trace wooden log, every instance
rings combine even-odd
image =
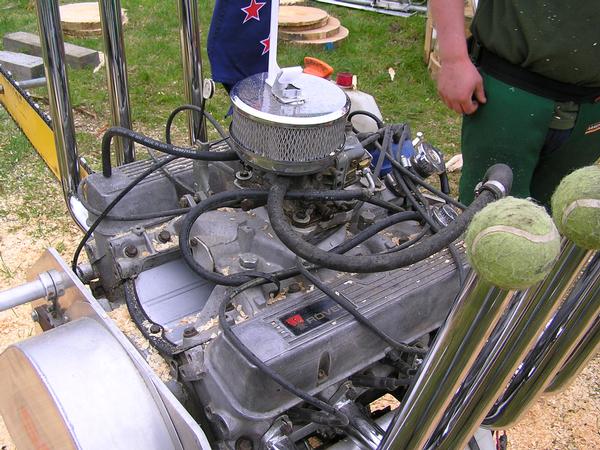
[[[323,26],[327,23],[329,16],[327,12],[318,8],[298,6],[281,6],[279,13],[279,26],[286,29],[291,30],[306,29],[306,27],[315,28]]]
[[[349,34],[349,30],[341,25],[340,29],[336,35],[332,36],[322,39],[300,40],[294,40],[288,41],[294,44],[301,45],[318,45],[339,44],[343,40],[347,38]]]
[[[284,27],[279,30],[279,37],[284,40],[305,40],[324,39],[338,34],[340,29],[341,24],[338,19],[330,16],[326,25],[312,29],[306,30],[296,30],[290,31]]]

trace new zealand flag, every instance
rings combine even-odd
[[[215,7],[209,32],[207,48],[212,70],[212,76],[215,81],[220,82],[230,88],[237,82],[251,75],[268,71],[268,61],[271,7],[271,0],[217,0]]]

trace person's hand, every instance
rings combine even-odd
[[[471,114],[476,111],[480,103],[486,103],[487,100],[485,96],[482,77],[469,58],[462,58],[458,60],[450,60],[442,62],[437,82],[439,95],[448,107],[460,114]]]

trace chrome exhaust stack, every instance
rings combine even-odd
[[[578,364],[585,363],[591,357],[598,341],[598,329],[594,330],[600,310],[600,264],[597,257],[588,268],[586,276],[587,280],[580,290],[574,290],[575,295],[570,295],[552,319],[531,352],[523,362],[504,393],[495,404],[484,421],[484,426],[494,429],[504,429],[516,423],[527,409],[531,406],[548,387],[552,386],[559,371],[563,372],[554,386],[565,387],[584,366]]]
[[[546,389],[545,393],[550,394],[557,394],[564,390],[579,374],[600,349],[600,318],[597,318],[594,324],[579,343],[576,348],[564,364],[551,383]],[[591,279],[587,289],[596,289],[596,295],[600,295],[598,289],[599,278],[597,277],[593,282]],[[597,284],[594,288],[592,283]],[[597,260],[596,265],[600,264]]]
[[[532,347],[587,261],[588,253],[570,242],[564,242],[560,256],[550,273],[541,284],[517,295],[511,309],[504,315],[480,353],[467,378],[456,394],[429,442],[428,446],[446,449],[463,448],[506,387],[515,372]]]
[[[130,106],[126,57],[124,46],[120,0],[99,0],[99,7],[104,46],[105,61],[107,74],[108,95],[111,112],[111,126],[119,126],[124,128],[131,129]],[[133,162],[135,157],[133,142],[127,139],[119,137],[115,139],[115,160],[117,165]]]
[[[594,329],[600,310],[600,264],[597,252],[600,248],[600,177],[600,166],[590,166],[576,171],[563,179],[552,199],[554,219],[559,229],[572,244],[586,250],[583,261],[592,261],[578,283],[544,329],[535,346],[520,366],[504,393],[495,404],[483,423],[487,427],[495,429],[507,428],[516,422],[523,414],[553,382],[559,371],[564,367],[561,386],[583,367],[576,365],[586,361],[592,354],[597,342]],[[549,302],[561,300],[554,293],[550,293],[544,300]],[[567,274],[574,278],[579,272]],[[565,367],[569,358],[572,362]]]
[[[484,418],[483,425],[497,430],[514,424],[551,382],[555,390],[562,387],[577,374],[593,354],[598,342],[598,305],[600,301],[598,256],[588,265],[591,258],[596,253],[595,249],[584,249],[565,239],[560,257],[547,278],[534,289],[521,293],[495,330],[429,441],[427,447],[444,448],[462,448]],[[560,210],[561,217],[554,218],[562,232],[571,237],[568,227],[563,226],[563,208],[556,206],[555,211]],[[579,202],[570,200],[577,207],[589,207],[590,201]],[[582,180],[571,181],[574,174],[562,182],[586,185]],[[578,277],[587,264],[586,274],[576,283]],[[600,197],[597,185],[591,196]],[[559,309],[560,304],[570,290],[570,295]],[[564,373],[552,381],[559,369]],[[581,195],[591,195],[583,189]]]
[[[511,288],[522,288],[537,282],[546,275],[558,255],[559,247],[558,233],[551,220],[542,209],[523,200],[505,199],[489,205],[474,218],[467,233],[467,253],[474,269],[470,274],[445,323],[439,332],[414,382],[403,401],[399,411],[384,437],[381,449],[423,449],[435,430],[454,395],[465,380],[483,347],[515,294]],[[511,282],[513,287],[499,282],[489,275],[498,270],[498,258],[493,254],[486,254],[475,248],[489,238],[506,240],[506,247],[514,243],[515,237],[528,241],[526,246],[519,248],[515,245],[508,250],[514,258],[516,253],[521,252],[520,258],[528,265],[527,256],[534,252],[538,264],[535,277],[519,280],[515,277]],[[540,221],[543,225],[541,234],[533,234],[517,228],[518,221],[506,217],[520,216],[519,212]],[[514,271],[514,266],[506,266],[506,272],[519,277],[519,271]]]
[[[77,189],[80,179],[80,165],[75,136],[75,130],[69,92],[69,86],[65,59],[64,42],[59,14],[58,1],[38,0],[36,6],[41,47],[47,85],[51,116],[62,188],[67,207],[71,215],[80,228],[87,229],[87,211],[77,198]]]

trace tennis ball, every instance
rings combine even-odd
[[[548,273],[559,253],[560,247],[560,239],[558,231],[545,209],[525,200],[509,197],[492,203],[475,215],[467,231],[465,240],[468,260],[480,277],[498,287],[505,289],[525,289],[542,280]]]
[[[577,245],[585,249],[600,250],[600,166],[590,166],[574,171],[563,179],[552,196],[551,203],[554,220],[560,232]]]

